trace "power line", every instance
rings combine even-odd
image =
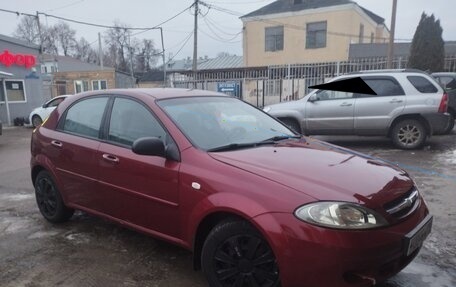
[[[237,36],[234,38],[230,40],[223,39],[217,38],[216,39],[213,35],[212,37],[211,35],[200,28],[197,30],[201,32],[204,34],[214,40],[219,41],[217,42],[230,43],[236,43],[241,42],[241,40],[237,41],[231,41],[234,40]],[[242,33],[241,31],[239,34]]]
[[[186,45],[191,38],[192,38],[191,36],[193,35],[194,31],[192,31],[186,38],[184,41],[184,42],[180,48],[176,53],[176,54],[172,55],[174,56],[170,58],[167,62],[168,63],[170,63],[182,50]]]
[[[47,12],[51,12],[53,11],[62,9],[70,7],[78,4],[85,1],[86,0],[79,0],[74,2],[73,2],[69,4],[55,8],[44,11]]]

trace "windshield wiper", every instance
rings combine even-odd
[[[232,143],[230,144],[213,148],[206,150],[209,152],[216,152],[233,150],[250,147],[254,147],[258,144],[256,143]]]
[[[302,137],[299,135],[281,135],[279,136],[275,136],[264,140],[261,142],[274,142],[278,141],[292,138],[296,139],[300,139]]]
[[[227,151],[245,148],[248,148],[255,147],[263,145],[274,144],[278,141],[287,139],[291,138],[295,138],[297,139],[301,138],[301,136],[293,135],[281,135],[283,136],[278,136],[272,137],[268,139],[257,142],[249,143],[233,143],[213,148],[206,150],[209,152],[214,152]]]

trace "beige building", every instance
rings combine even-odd
[[[242,17],[243,25],[243,47],[244,63],[245,67],[323,62],[348,60],[350,44],[359,43],[383,43],[388,41],[389,33],[383,18],[349,0],[279,0]]]

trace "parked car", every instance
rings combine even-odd
[[[426,138],[434,134],[442,133],[448,124],[449,118],[447,112],[448,96],[433,78],[423,72],[407,70],[378,70],[380,71],[362,72],[337,77],[330,81],[337,81],[357,77],[361,77],[372,89],[377,96],[362,94],[322,90],[315,90],[300,100],[267,106],[264,110],[280,120],[294,130],[307,135],[351,135],[384,136],[390,137],[396,146],[403,149],[415,149],[424,145]]]
[[[448,104],[448,112],[450,115],[450,120],[447,129],[442,133],[446,134],[450,133],[453,129],[455,124],[456,114],[456,73],[445,73],[433,73],[432,75],[445,90],[448,94],[449,99]]]
[[[414,259],[431,230],[432,217],[415,183],[404,170],[374,158],[297,134],[266,113],[233,97],[208,91],[176,89],[130,89],[87,92],[67,98],[31,136],[31,171],[38,207],[45,219],[54,223],[68,221],[76,209],[111,220],[125,226],[178,245],[194,252],[194,266],[202,269],[211,287],[229,286],[366,286],[394,275]]]
[[[29,116],[29,122],[33,125],[31,126],[36,127],[42,124],[42,123],[59,104],[70,95],[62,95],[53,98],[45,103],[40,107],[38,107],[33,110],[32,111]]]

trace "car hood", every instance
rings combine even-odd
[[[289,139],[273,145],[233,151],[209,153],[213,158],[219,161],[276,182],[320,200],[328,200],[354,202],[365,205],[374,209],[378,209],[384,204],[393,200],[410,190],[414,184],[406,172],[394,166],[388,164],[380,160],[323,142],[312,139],[305,139],[297,140]]]

